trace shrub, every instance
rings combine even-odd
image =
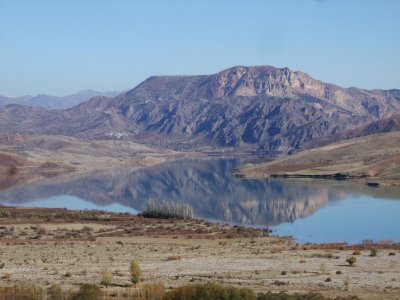
[[[321,263],[320,266],[320,271],[324,273],[327,272],[327,267],[326,263]]]
[[[104,272],[102,276],[102,278],[100,284],[107,287],[113,284],[113,275],[109,272]]]
[[[163,300],[165,293],[165,287],[163,284],[157,283],[155,284],[146,284],[140,287],[140,288],[136,293],[133,298],[134,299],[147,300]]]
[[[372,257],[376,257],[377,256],[377,252],[378,252],[377,248],[373,248],[369,250],[372,251],[370,253],[371,258]]]
[[[294,294],[292,295],[284,293],[286,292],[274,293],[269,292],[267,293],[262,293],[258,295],[257,300],[327,300],[332,298],[327,298],[322,295],[318,293],[298,294]],[[336,300],[361,300],[357,297],[353,296],[349,296],[347,297],[338,297],[334,299]]]
[[[0,218],[5,218],[9,217],[9,214],[6,210],[0,209]]]
[[[93,284],[83,284],[73,298],[75,300],[96,300],[101,299],[102,295],[100,288],[97,285]]]
[[[22,285],[18,285],[14,286],[14,297],[16,297],[12,299],[16,299],[33,300],[40,299],[44,296],[42,288],[36,285],[30,284],[32,285],[20,284]]]
[[[193,208],[189,204],[185,203],[178,203],[170,201],[157,202],[150,200],[146,202],[147,207],[146,210],[141,213],[142,217],[167,219],[171,218],[180,219],[191,219],[194,217]]]
[[[361,251],[359,250],[354,250],[353,253],[353,255],[361,255]]]
[[[179,256],[170,256],[167,258],[167,262],[168,261],[180,260],[182,258]]]
[[[67,271],[64,275],[64,277],[72,277],[72,273]]]
[[[351,267],[354,266],[354,265],[356,261],[356,257],[352,256],[348,258],[347,257],[346,261]]]
[[[49,300],[58,300],[63,298],[63,292],[60,286],[56,284],[52,284],[47,290],[47,295]]]
[[[348,277],[350,276],[346,276],[343,280],[343,284],[344,284],[346,288],[348,288],[351,282],[350,278]]]
[[[256,295],[249,289],[232,287],[228,286],[224,286],[212,283],[205,284],[200,284],[186,285],[172,290],[166,293],[164,299],[167,300],[184,300],[188,299],[205,300],[243,300],[257,300]]]
[[[131,261],[130,265],[130,269],[131,281],[132,283],[136,284],[140,281],[142,273],[141,274],[141,269],[138,263],[134,261]]]

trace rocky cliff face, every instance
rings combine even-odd
[[[391,117],[372,122],[364,126],[351,130],[347,130],[336,134],[328,135],[324,136],[320,138],[314,139],[301,146],[304,148],[315,148],[341,141],[370,135],[377,134],[386,133],[396,131],[400,131],[400,115],[393,115]]]
[[[163,76],[151,77],[133,89],[110,100],[95,99],[68,110],[23,113],[26,122],[20,124],[7,107],[0,110],[0,131],[7,131],[70,135],[88,138],[108,138],[111,131],[118,136],[146,143],[181,149],[209,146],[214,147],[235,147],[243,149],[261,150],[271,153],[286,153],[293,149],[297,149],[310,140],[355,128],[400,112],[400,90],[377,90],[369,91],[356,88],[347,89],[315,80],[305,73],[292,71],[286,68],[276,68],[268,66],[252,67],[237,66],[212,75],[194,76]],[[25,108],[14,108],[12,113],[21,115]]]
[[[354,128],[400,111],[400,99],[398,91],[368,91],[355,88],[346,89],[330,84],[326,84],[314,79],[302,72],[294,72],[286,68],[281,69],[268,66],[254,67],[243,67],[239,66],[228,69],[216,74],[207,76],[171,76],[151,77],[134,89],[113,99],[109,107],[116,110],[133,124],[138,131],[137,137],[152,142],[156,139],[158,143],[165,143],[174,146],[178,143],[184,142],[193,146],[204,145],[227,147],[247,147],[261,149],[271,152],[287,152],[314,138]]]

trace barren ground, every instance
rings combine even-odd
[[[365,137],[353,139],[298,153],[291,156],[282,157],[269,162],[256,165],[251,165],[241,168],[237,173],[238,177],[255,178],[260,178],[272,176],[303,177],[333,176],[337,173],[357,177],[357,181],[385,185],[400,186],[400,132],[393,132],[389,133],[373,135]]]
[[[170,220],[148,219],[125,214],[115,214],[96,212],[77,212],[60,209],[32,209],[1,207],[0,230],[0,282],[2,286],[24,282],[34,282],[46,287],[55,282],[66,288],[74,288],[83,283],[99,283],[104,271],[112,272],[114,285],[106,289],[114,292],[125,289],[129,284],[129,264],[132,259],[138,261],[142,269],[144,282],[161,282],[170,288],[192,282],[217,282],[251,288],[256,291],[277,291],[300,292],[318,291],[327,296],[348,295],[357,295],[363,299],[400,299],[400,244],[344,246],[339,244],[331,245],[299,245],[287,238],[266,237],[266,232],[257,230],[192,220]],[[357,259],[355,267],[349,267],[345,260],[352,255],[354,249],[361,249],[361,255],[354,255]],[[379,248],[377,257],[369,257],[372,246]]]

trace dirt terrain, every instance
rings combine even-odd
[[[168,288],[194,282],[219,282],[252,289],[257,292],[274,291],[302,292],[317,291],[327,296],[348,295],[357,295],[363,299],[400,299],[400,245],[391,243],[376,245],[368,244],[349,246],[341,244],[319,245],[300,245],[288,238],[268,237],[268,231],[210,223],[196,220],[168,220],[146,218],[125,214],[85,211],[70,211],[63,209],[41,209],[0,207],[0,285],[5,286],[25,282],[34,282],[46,287],[55,282],[66,288],[76,288],[83,283],[99,283],[104,272],[113,273],[113,286],[104,289],[114,292],[122,291],[129,286],[129,264],[132,259],[138,261],[143,271],[143,282],[153,283],[162,282]],[[346,258],[356,256],[355,266],[349,267]],[[379,249],[376,257],[370,256],[371,248]],[[352,255],[357,248],[361,254]]]
[[[389,185],[400,185],[400,132],[393,132],[389,133],[373,135],[328,145],[323,147],[304,151],[290,156],[279,158],[270,162],[254,165],[245,166],[237,172],[237,176],[249,178],[278,177],[297,177],[301,178],[305,177],[316,178],[353,178],[359,181],[370,184]]]
[[[93,170],[98,170],[121,167],[139,168],[153,165],[167,161],[185,157],[185,155],[179,154],[172,150],[163,150],[127,141],[103,140],[99,141],[83,140],[71,137],[61,136],[31,135],[7,134],[0,134],[0,189],[16,185],[62,174],[73,172],[85,172]]]

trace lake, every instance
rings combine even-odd
[[[136,213],[144,210],[149,199],[156,201],[174,201],[191,205],[197,218],[220,222],[272,228],[275,235],[292,235],[299,243],[314,242],[337,242],[360,243],[365,240],[381,241],[388,240],[400,243],[400,188],[375,188],[346,181],[267,179],[259,180],[237,179],[232,174],[235,169],[243,163],[239,160],[215,158],[202,160],[192,160],[173,162],[139,170],[120,169],[62,176],[7,189],[0,192],[0,204],[39,207],[64,207],[70,209],[98,209],[111,211]]]

